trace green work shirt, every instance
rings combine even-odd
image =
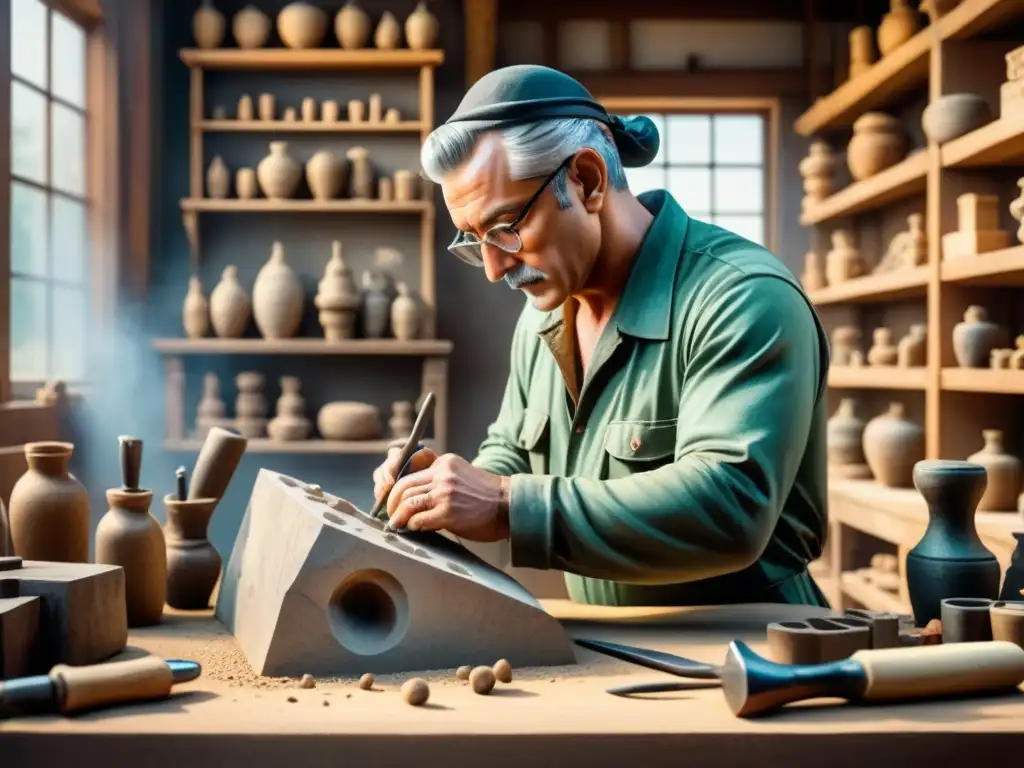
[[[690,218],[667,191],[655,191],[639,198],[655,217],[634,260],[622,295],[596,346],[584,381],[578,388],[573,300],[560,310],[544,313],[527,304],[513,334],[510,374],[500,410],[473,463],[510,479],[509,519],[511,560],[514,566],[565,570],[569,596],[577,602],[613,605],[701,605],[746,602],[780,602],[829,605],[805,568],[821,554],[827,528],[825,404],[829,350],[825,330],[793,274],[771,252],[722,228]]]

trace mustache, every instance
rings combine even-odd
[[[504,276],[504,281],[514,290],[518,290],[527,285],[545,280],[548,276],[543,272],[525,263],[522,263]]]

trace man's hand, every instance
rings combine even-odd
[[[475,467],[465,459],[453,454],[447,454],[435,459],[426,468],[410,473],[395,483],[388,501],[388,514],[393,527],[427,531],[444,529],[461,538],[482,542],[498,541],[508,537],[508,479]]]
[[[372,477],[374,482],[374,499],[378,500],[392,489],[395,484],[395,479],[401,469],[399,462],[403,448],[395,446],[389,449],[387,458],[373,473]],[[409,474],[428,468],[438,459],[436,453],[428,448],[423,448],[413,454],[410,460]]]

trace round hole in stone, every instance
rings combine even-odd
[[[469,570],[458,564],[448,560],[446,564],[449,569],[458,574],[465,576],[472,576]]]
[[[299,483],[294,479],[288,476],[284,475],[279,475],[279,479],[284,486],[293,487],[298,487]]]
[[[365,569],[351,574],[334,590],[328,605],[328,618],[331,631],[338,643],[353,654],[364,656],[371,656],[383,653],[396,646],[407,633],[409,621],[409,610],[407,593],[399,582],[390,574],[378,569]]]
[[[323,511],[323,517],[330,522],[339,526],[345,526],[346,522],[341,516],[336,513],[329,510]]]

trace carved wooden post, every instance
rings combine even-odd
[[[497,28],[497,0],[464,0],[466,59],[466,88],[470,87],[481,77],[493,69],[495,64]]]

